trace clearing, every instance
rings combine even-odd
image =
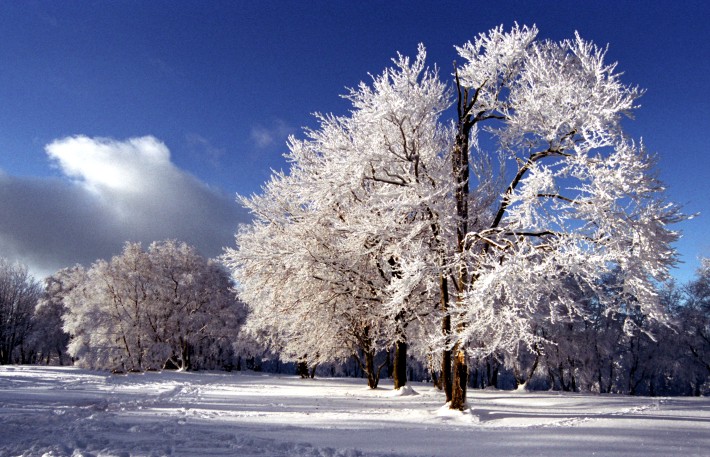
[[[655,398],[546,392],[470,391],[469,402],[473,408],[465,414],[453,413],[442,407],[443,394],[428,384],[412,383],[407,395],[399,395],[386,380],[377,390],[369,390],[362,379],[326,378],[312,380],[255,373],[206,373],[172,372],[114,375],[68,367],[0,366],[0,456],[118,456],[325,456],[329,457],[404,456],[595,456],[614,457],[710,456],[710,398]]]

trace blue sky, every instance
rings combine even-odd
[[[340,96],[346,89],[384,69],[397,51],[414,56],[418,42],[427,45],[429,62],[448,74],[455,56],[454,48],[499,24],[537,24],[542,38],[569,39],[577,29],[584,38],[609,47],[608,57],[625,73],[624,81],[647,89],[634,120],[626,123],[627,130],[659,155],[659,173],[669,188],[669,197],[700,217],[681,225],[685,235],[678,246],[685,264],[675,274],[681,281],[690,278],[700,256],[710,256],[710,185],[710,160],[707,137],[710,130],[710,2],[701,1],[635,2],[613,1],[458,2],[438,1],[270,1],[152,2],[119,0],[110,2],[0,2],[0,215],[0,255],[26,262],[38,276],[78,262],[85,264],[117,253],[124,241],[178,237],[198,246],[208,256],[218,255],[246,214],[234,202],[234,193],[257,193],[272,170],[284,167],[285,137],[313,124],[312,112],[345,112],[349,106]],[[80,151],[101,152],[102,161],[87,161]],[[135,157],[135,164],[120,162],[126,156]]]

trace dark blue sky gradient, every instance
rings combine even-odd
[[[684,281],[697,266],[697,256],[710,256],[709,225],[710,210],[708,136],[710,129],[710,1],[567,1],[485,1],[222,1],[0,2],[0,170],[9,176],[39,179],[62,176],[48,161],[44,146],[56,139],[78,134],[119,139],[151,134],[169,146],[174,164],[210,186],[227,193],[256,193],[273,168],[284,169],[285,136],[313,123],[311,112],[345,112],[349,105],[339,97],[347,87],[382,71],[397,51],[414,56],[419,41],[427,45],[430,65],[438,65],[443,76],[450,74],[455,54],[454,47],[499,24],[537,24],[541,37],[555,39],[571,38],[575,31],[601,45],[610,44],[608,60],[618,62],[626,82],[648,89],[634,120],[625,126],[636,137],[642,136],[649,150],[658,152],[660,176],[669,185],[671,198],[686,205],[686,212],[702,212],[701,218],[682,224],[687,237],[679,244],[686,266],[678,275]]]

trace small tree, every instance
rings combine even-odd
[[[95,368],[125,370],[141,370],[171,367],[182,369],[214,368],[232,364],[232,346],[243,318],[243,307],[233,297],[229,275],[218,264],[203,258],[191,246],[173,241],[153,243],[146,252],[136,243],[127,243],[122,254],[107,261],[98,261],[88,270],[77,268],[68,277],[72,289],[62,298],[68,312],[64,315],[64,329],[73,336],[68,351],[83,365]]]

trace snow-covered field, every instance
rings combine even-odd
[[[710,456],[710,398],[658,398],[494,391],[472,391],[469,399],[473,409],[466,414],[453,413],[441,408],[443,395],[429,385],[413,383],[413,395],[398,395],[386,381],[380,389],[369,390],[363,380],[343,379],[302,380],[296,377],[238,373],[191,373],[177,372],[113,375],[71,368],[22,366],[0,368],[0,456],[378,456],[649,456]]]

